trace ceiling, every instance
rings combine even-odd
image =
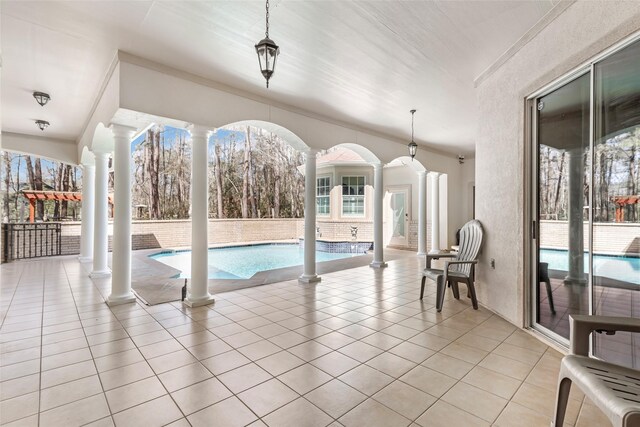
[[[268,91],[259,70],[253,45],[264,36],[264,3],[260,1],[2,1],[0,5],[2,62],[1,101],[3,131],[43,135],[32,121],[43,118],[52,124],[44,133],[55,138],[78,139],[99,93],[100,87],[117,49],[177,68],[323,116],[406,140],[410,139],[411,109],[416,107],[415,124],[416,142],[456,154],[474,153],[475,99],[473,81],[553,7],[551,0],[483,1],[327,1],[271,0],[270,37],[281,46],[281,54]],[[41,108],[30,95],[35,90],[48,92],[53,101]]]

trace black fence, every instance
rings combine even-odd
[[[50,256],[60,255],[62,247],[61,230],[61,224],[54,222],[45,222],[43,223],[8,223],[2,224],[2,239],[3,243],[2,258],[2,262],[8,262],[14,260]]]

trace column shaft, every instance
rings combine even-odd
[[[569,151],[568,174],[568,184],[569,200],[568,207],[569,225],[568,258],[569,269],[565,282],[582,284],[586,283],[584,271],[584,252],[583,197],[584,185],[583,154],[581,149],[573,149]]]
[[[111,292],[106,303],[111,306],[136,301],[131,289],[131,174],[131,141],[135,133],[135,128],[115,125],[111,128],[114,135],[114,153],[113,157],[114,179],[114,210],[113,233],[112,270],[112,281]]]
[[[92,278],[108,277],[111,273],[108,267],[107,259],[108,257],[108,165],[109,153],[101,152],[94,152],[95,158],[95,200],[94,223],[93,269],[91,275]]]
[[[191,189],[191,237],[192,241],[191,264],[191,278],[189,282],[187,297],[183,304],[194,307],[210,304],[215,301],[208,291],[208,173],[208,144],[210,132],[206,127],[195,126],[190,129],[191,134],[192,156]]]
[[[374,268],[383,268],[388,265],[384,262],[383,237],[383,200],[384,196],[383,179],[383,167],[381,163],[376,163],[374,166],[374,210],[373,214],[374,236],[374,257],[370,266]]]
[[[82,167],[82,191],[81,214],[81,236],[79,260],[82,262],[89,262],[93,260],[94,230],[95,186],[95,165],[84,164]]]
[[[418,255],[425,255],[427,252],[427,215],[426,211],[427,207],[426,199],[427,175],[427,171],[420,171],[418,174],[419,185],[418,230]]]
[[[317,150],[310,150],[306,153],[305,174],[305,178],[304,237],[304,264],[303,273],[298,280],[305,283],[318,282],[322,279],[316,273],[316,184],[316,158]]]
[[[440,209],[439,202],[439,178],[440,174],[436,172],[431,172],[430,175],[432,177],[431,200],[431,249],[430,253],[437,253],[440,249],[440,222],[439,213]]]

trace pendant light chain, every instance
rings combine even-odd
[[[412,110],[412,136],[411,140],[413,143],[414,139],[414,118],[415,110]]]
[[[266,0],[266,30],[265,34],[266,38],[269,38],[269,0]]]

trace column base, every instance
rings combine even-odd
[[[316,283],[321,281],[321,277],[315,274],[311,275],[306,275],[304,274],[299,277],[298,281],[301,283]]]
[[[183,305],[192,308],[208,305],[214,303],[215,303],[215,298],[211,295],[207,295],[206,297],[199,299],[195,300],[191,299],[188,297],[183,301]]]
[[[90,278],[97,278],[95,279],[103,278],[107,278],[111,276],[111,270],[107,269],[106,270],[102,270],[92,271],[89,275]]]
[[[132,303],[136,301],[136,297],[132,292],[128,295],[118,297],[114,297],[111,295],[107,298],[106,304],[111,307],[114,306],[130,303]]]
[[[370,265],[370,267],[375,268],[385,268],[389,265],[386,262],[382,261],[373,261]]]
[[[92,257],[88,257],[78,256],[78,261],[82,263],[88,263],[93,261],[93,259]]]

